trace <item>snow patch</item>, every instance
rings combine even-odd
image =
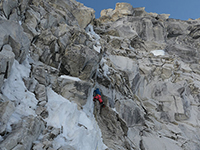
[[[94,40],[99,40],[100,38],[100,36],[94,32],[94,31],[93,27],[90,23],[86,28],[85,30],[88,35]]]
[[[30,66],[28,62],[28,60],[26,60],[21,64],[19,64],[19,62],[15,60],[12,67],[9,78],[5,80],[5,82],[1,89],[3,94],[3,95],[7,96],[10,100],[13,100],[17,102],[16,110],[16,114],[17,113],[24,116],[25,115],[36,115],[35,112],[36,106],[38,101],[37,100],[35,97],[35,95],[27,90],[26,86],[24,85],[23,78],[29,77],[30,70]]]
[[[100,64],[102,68],[104,76],[107,76],[110,72],[109,71],[109,67],[106,63],[107,61],[103,58],[102,57]]]
[[[36,115],[35,111],[37,106],[37,102],[38,102],[33,93],[29,92],[24,84],[23,78],[29,77],[30,69],[31,68],[28,62],[28,59],[26,59],[22,64],[18,64],[20,63],[16,60],[15,59],[11,69],[10,76],[5,80],[3,85],[1,88],[2,93],[9,99],[15,101],[17,105],[16,106],[15,111],[11,116],[7,124],[6,130],[11,133],[12,129],[11,125],[13,124],[17,124],[21,118],[22,116],[26,116],[31,115],[36,116]]]
[[[93,26],[90,24],[86,27],[85,32],[86,30],[86,32],[90,37],[90,38],[94,39],[92,40],[96,42],[95,43],[93,46],[93,49],[99,53],[100,53],[101,47],[101,45],[99,41],[100,40],[100,36],[94,32]]]
[[[19,21],[19,25],[22,25],[22,23],[23,22]]]
[[[61,75],[60,78],[69,79],[70,80],[77,81],[81,81],[79,78],[65,75]]]
[[[165,51],[163,50],[154,50],[150,52],[155,56],[164,56],[165,55]]]
[[[100,41],[96,42],[95,46],[94,44],[93,46],[94,50],[100,53],[101,47],[100,43],[98,42]]]
[[[115,113],[119,114],[117,110],[115,109],[117,108],[112,108],[112,109]]]

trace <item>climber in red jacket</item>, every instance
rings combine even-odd
[[[103,101],[101,97],[101,95],[97,94],[98,95],[94,96],[93,100],[96,101],[94,100],[98,100],[100,104],[101,103],[103,102]]]
[[[98,100],[100,104],[100,112],[101,114],[101,110],[104,106],[105,108],[105,106],[101,97],[101,94],[98,88],[96,90],[95,89],[93,94],[94,96],[93,101],[94,101]]]

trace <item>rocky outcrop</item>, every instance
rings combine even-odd
[[[141,17],[155,17],[157,19],[162,21],[168,19],[168,17],[171,15],[167,14],[162,14],[152,13],[148,13],[145,11],[145,7],[135,8],[128,3],[117,3],[115,9],[116,10],[110,9],[105,9],[101,11],[101,17],[99,18],[101,21],[102,22],[108,22],[110,21],[114,22],[121,18],[128,16]]]
[[[150,13],[144,13],[144,9],[141,8],[133,9],[139,11],[127,16],[123,15],[116,20],[112,20],[112,10],[106,10],[102,11],[102,16],[97,20],[98,24],[95,28],[96,32],[102,35],[106,42],[106,48],[105,55],[100,64],[100,69],[97,78],[98,85],[102,90],[103,94],[105,94],[108,100],[107,105],[116,109],[120,116],[125,122],[129,129],[127,134],[131,141],[136,144],[135,147],[139,149],[153,149],[170,143],[177,149],[192,148],[198,147],[198,136],[194,143],[190,142],[191,147],[184,145],[178,146],[174,144],[181,141],[177,138],[172,138],[166,133],[161,133],[159,138],[161,145],[151,146],[149,142],[149,138],[157,139],[156,134],[161,130],[165,130],[169,132],[180,129],[179,134],[187,141],[190,136],[183,136],[186,132],[179,127],[188,123],[193,124],[192,126],[198,126],[198,117],[193,114],[199,104],[197,93],[195,95],[192,91],[191,85],[195,84],[198,79],[198,69],[194,72],[194,64],[198,64],[199,59],[198,29],[199,22],[195,21],[184,21],[172,19],[167,19],[169,15],[161,15]],[[159,50],[163,50],[164,54],[158,54]],[[161,127],[163,123],[167,123],[166,127]],[[192,132],[198,132],[194,127]],[[151,50],[157,50],[156,54]],[[149,131],[151,127],[155,129]],[[195,77],[193,76],[195,72]]]
[[[15,110],[15,106],[14,102],[8,101],[4,102],[2,102],[0,103],[1,113],[0,111],[1,116],[0,120],[1,124],[0,129],[0,134],[5,134],[6,130],[6,127],[11,115],[12,115]]]
[[[31,104],[29,103],[27,98],[27,102],[29,106],[29,108],[25,107],[26,111],[27,109],[27,114],[23,114],[23,117],[21,116],[20,111],[20,106],[22,102],[23,104],[22,100],[18,101],[13,99],[12,101],[5,96],[4,95],[0,95],[1,100],[0,104],[1,110],[0,115],[1,113],[0,124],[0,133],[2,140],[1,138],[0,145],[1,149],[5,150],[14,149],[31,149],[32,145],[32,144],[39,136],[44,129],[45,125],[43,119],[42,121],[40,117],[29,115],[28,109],[35,104]],[[23,91],[21,94],[22,98],[23,96]]]
[[[100,108],[98,108],[99,103],[95,103],[95,108],[94,106],[95,111],[94,114],[96,117],[96,119],[100,128],[102,132],[102,137],[104,141],[105,144],[111,149],[121,149],[125,150],[126,149],[130,149],[130,150],[134,149],[134,145],[132,145],[130,144],[130,140],[125,136],[127,136],[128,128],[125,121],[119,117],[119,115],[114,111],[108,107],[103,107],[100,112]]]
[[[0,64],[1,62],[0,71],[0,88],[3,84],[4,79],[8,78],[10,74],[11,68],[14,61],[14,57],[15,57],[14,53],[12,51],[12,47],[11,49],[10,45],[4,45],[2,51],[0,53]]]
[[[31,116],[23,119],[22,122],[21,122],[14,127],[14,129],[11,134],[8,134],[6,138],[0,143],[0,147],[6,150],[9,149],[20,149],[22,150],[31,149],[32,145],[33,142],[37,139],[41,132],[44,128],[44,124],[40,119],[36,117]]]
[[[24,61],[29,50],[30,42],[27,37],[25,33],[23,32],[23,28],[17,23],[12,21],[8,21],[4,19],[1,19],[0,23],[1,29],[0,28],[1,34],[1,41],[0,43],[1,47],[5,45],[5,44],[9,44],[12,48],[12,50],[15,55],[15,60],[16,58],[19,62],[23,62]]]
[[[0,86],[2,86],[4,79],[8,78],[10,73],[11,69],[14,59],[17,59],[20,63],[24,61],[29,50],[30,42],[27,38],[26,34],[23,32],[23,28],[17,23],[12,21],[4,20],[6,19],[1,19],[0,22],[0,29],[1,35],[0,48],[1,46],[0,56],[1,60],[0,61],[1,64],[0,69]]]
[[[92,89],[92,84],[88,82],[83,81],[77,78],[71,78],[68,76],[60,76],[57,81],[53,86],[55,88],[53,88],[57,93],[61,95],[67,99],[76,103],[79,107],[80,108],[85,105],[89,96],[90,92]]]
[[[99,60],[97,53],[97,52],[87,47],[84,47],[78,46],[76,47],[70,47],[66,48],[64,56],[62,57],[61,72],[61,73],[65,74],[69,74],[76,77],[80,77],[82,79],[90,79],[91,77],[94,73],[97,67]]]

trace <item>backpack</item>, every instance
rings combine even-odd
[[[101,95],[101,93],[97,87],[96,90],[95,89],[93,94],[94,96],[98,94]]]

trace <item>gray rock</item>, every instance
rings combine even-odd
[[[55,150],[57,149],[51,148],[49,146],[48,150]]]
[[[18,17],[19,10],[16,8],[14,8],[9,16],[9,20],[12,21],[19,22],[17,23],[21,24],[20,21],[21,21],[19,15]]]
[[[80,27],[81,28],[85,28],[94,18],[94,10],[90,8],[86,7],[80,3],[79,3],[75,1],[68,1],[63,0],[59,1],[52,1],[52,7],[59,6],[57,7],[56,7],[59,12],[60,10],[60,13],[64,13],[63,16],[67,17],[67,22],[71,25],[78,25],[76,24],[77,22]],[[50,8],[49,11],[51,11]],[[62,11],[64,10],[65,12]],[[50,7],[49,5],[48,7]]]
[[[74,150],[76,149],[69,145],[67,146],[63,146],[57,150]]]
[[[163,21],[169,18],[170,14],[160,14],[156,17],[161,21]]]
[[[24,30],[27,34],[28,32],[29,38],[32,42],[33,37],[38,36],[39,34],[38,30],[37,32],[36,29],[36,28],[40,19],[40,14],[37,12],[36,12],[30,8],[26,11],[26,19],[22,25],[24,29]]]
[[[183,61],[188,62],[195,62],[199,60],[198,56],[199,54],[197,50],[189,46],[185,46],[176,44],[171,44],[173,45],[169,45],[166,47],[166,51],[170,54],[174,54],[177,55],[181,57]]]
[[[63,74],[69,74],[72,76],[78,77],[81,79],[90,79],[93,75],[97,66],[99,61],[100,61],[96,51],[93,50],[87,47],[78,46],[74,47],[71,47],[71,46],[67,48],[66,47],[65,54],[62,58],[61,70],[59,71]]]
[[[198,74],[200,74],[200,68],[198,64],[191,64],[190,67],[192,70],[194,72]]]
[[[38,41],[42,42],[42,44],[47,45],[49,46],[53,41],[57,40],[57,36],[56,38],[48,28],[47,30],[43,30],[39,36],[38,39]],[[39,44],[41,44],[40,42]]]
[[[114,10],[110,8],[108,9],[106,9],[102,10],[100,14],[101,14],[101,17],[108,17],[106,18],[110,17],[110,19],[113,14],[114,14]]]
[[[46,101],[40,101],[39,103],[38,101],[38,106],[40,106],[44,107],[47,103]],[[47,118],[48,116],[48,112],[47,114],[45,110],[44,112],[45,113],[41,115],[43,118]]]
[[[126,148],[125,143],[129,143],[125,138],[125,135],[127,135],[128,128],[126,124],[123,119],[120,118],[118,114],[117,114],[112,110],[108,107],[103,108],[100,110],[102,111],[98,111],[99,104],[97,101],[95,104],[94,110],[94,114],[100,128],[102,133],[103,141],[106,145],[107,146],[112,149],[117,149],[119,148],[125,150]],[[131,149],[131,146],[128,144],[129,145],[128,149]],[[100,114],[98,113],[100,112]]]
[[[0,77],[0,86],[1,88],[4,82],[4,74],[1,74]]]
[[[41,143],[33,143],[33,145],[32,149],[35,150],[43,150],[44,145]]]
[[[183,22],[179,21],[181,22],[173,21],[174,20],[167,22],[167,34],[168,38],[175,37],[182,35],[187,34],[189,33],[188,29],[189,25],[185,22],[181,21]]]
[[[80,28],[86,28],[86,26],[90,23],[91,23],[94,18],[94,10],[90,8],[88,8],[84,6],[85,7],[79,7],[76,9],[72,11],[72,13],[75,17],[77,20],[79,24]]]
[[[7,102],[1,102],[0,105],[0,134],[4,133],[6,129],[7,123],[9,121],[10,117],[15,110],[15,103],[10,101],[5,101]]]
[[[12,48],[12,50],[15,55],[15,59],[19,61],[20,63],[24,61],[29,50],[30,42],[27,37],[23,31],[23,29],[18,23],[11,21],[4,20],[0,20],[0,27],[1,37],[0,44],[1,48],[4,44],[10,43],[9,44]],[[16,36],[17,34],[17,38]]]
[[[128,38],[128,39],[133,37],[138,36],[137,32],[131,28],[131,27],[126,25],[122,25],[122,26],[117,27],[117,31],[118,31],[120,37]]]
[[[48,69],[44,67],[46,66],[43,65],[33,65],[33,69],[32,73],[34,78],[41,84],[47,86],[48,85],[50,81],[49,82],[50,79],[48,73]]]
[[[102,22],[106,22],[112,20],[110,21],[115,21],[124,16],[128,16],[133,15],[134,10],[132,6],[128,3],[117,3],[115,9],[116,10],[111,9],[103,10],[101,11],[101,15],[100,19]]]
[[[12,149],[14,150],[25,150],[23,146],[24,145],[19,144]]]
[[[142,17],[146,15],[148,13],[145,11],[145,7],[140,7],[138,8],[134,8],[134,16],[137,17]]]
[[[133,5],[131,5],[128,3],[116,3],[115,11],[118,12],[123,15],[128,15],[126,16],[130,15],[133,15],[134,10],[132,6]]]
[[[175,113],[175,116],[174,116],[177,121],[179,121],[188,120],[189,118],[189,116],[187,114]]]
[[[24,13],[26,10],[28,6],[28,3],[31,1],[29,0],[19,0],[20,4],[21,4],[20,7],[21,13]]]
[[[120,103],[120,107],[119,105],[118,111],[120,115],[126,122],[128,127],[134,126],[138,124],[144,125],[145,121],[143,117],[142,112],[139,108],[135,106],[136,104],[130,100],[126,100],[128,101],[121,101]]]
[[[13,64],[15,56],[13,52],[12,51],[12,47],[11,49],[10,45],[5,45],[0,53],[0,77],[1,75],[0,79],[1,77],[0,82],[0,87],[2,86],[4,78],[8,78],[10,75],[11,68]]]
[[[47,101],[47,96],[46,89],[45,85],[39,84],[37,84],[36,88],[35,86],[35,91],[36,97],[39,102],[43,101]]]
[[[18,3],[17,0],[5,0],[7,1],[3,1],[3,10],[6,17],[9,18],[9,14],[10,15],[13,8],[17,7]]]
[[[0,143],[0,147],[4,147],[6,149],[12,149],[18,147],[16,148],[20,147],[23,150],[30,150],[33,142],[34,141],[37,139],[41,132],[44,128],[44,123],[37,117],[30,116],[25,118],[22,121],[15,130],[11,133]]]
[[[32,78],[24,78],[24,83],[26,87],[30,92],[34,92],[38,83],[38,81],[36,79]]]
[[[35,112],[36,112],[37,115],[39,115],[43,112],[46,111],[46,108],[42,106],[38,106]]]
[[[77,103],[80,108],[84,105],[86,104],[89,93],[92,87],[92,84],[88,82],[82,81],[74,81],[69,79],[65,79],[64,77],[62,78],[58,78],[57,85],[54,85],[54,90],[67,99],[71,101],[73,101]]]
[[[200,31],[199,33],[200,25],[195,25],[190,28],[190,33],[189,33],[192,38],[194,39],[198,39],[200,36]]]

